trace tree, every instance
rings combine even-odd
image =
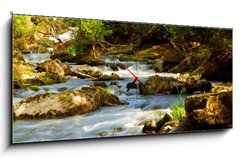
[[[27,48],[27,43],[26,38],[34,33],[36,29],[34,24],[31,21],[31,16],[17,15],[13,15],[13,36],[14,40],[13,41],[14,47],[14,51],[16,51],[23,50]]]
[[[106,29],[102,21],[96,20],[79,20],[77,23],[78,30],[75,36],[75,42],[76,50],[82,52],[87,52],[89,56],[93,57],[94,58],[98,58],[97,49],[96,51],[96,46],[99,42],[103,41],[105,36],[109,35],[113,31]]]

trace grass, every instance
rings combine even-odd
[[[180,97],[180,99],[174,102],[172,108],[172,116],[173,120],[181,120],[185,115],[186,114],[184,104],[184,99],[183,101]]]

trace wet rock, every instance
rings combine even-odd
[[[172,90],[171,88],[171,93],[174,94],[190,94],[194,92],[193,88],[190,84],[182,82],[175,82],[175,85],[174,83]]]
[[[159,129],[163,129],[162,128],[166,122],[172,121],[172,116],[168,113],[166,113],[162,119],[157,123],[156,131],[158,132],[161,130]]]
[[[138,88],[138,84],[136,83],[132,84],[134,85],[131,84],[134,82],[129,82],[131,83],[128,83],[126,87],[127,89],[132,85],[132,87],[130,88],[137,89]]]
[[[122,69],[126,69],[126,66],[124,64],[120,63],[119,63],[116,65]]]
[[[16,80],[13,83],[14,88],[18,89],[21,88],[25,88],[30,87],[30,89],[32,85],[39,86],[44,85],[48,85],[58,83],[63,83],[67,81],[67,78],[64,76],[60,76],[56,74],[48,74],[45,72],[41,72],[43,73],[35,74],[37,75],[33,78],[24,79]]]
[[[120,76],[114,73],[110,74],[112,75],[108,75],[104,74],[97,79],[101,81],[115,80],[120,80],[121,79]]]
[[[168,93],[175,94],[191,94],[197,91],[204,92],[208,92],[211,90],[212,86],[212,85],[209,81],[205,80],[197,80],[193,79],[184,81],[184,82],[174,78],[170,77],[161,77],[157,75],[153,76],[150,76],[146,82],[144,84],[145,88],[141,85],[139,85],[139,90],[141,95],[149,95],[148,91],[152,94],[165,93],[170,94]]]
[[[109,67],[114,71],[118,71],[119,70],[117,65],[115,64],[110,64]]]
[[[64,62],[67,61],[74,61],[75,57],[74,55],[66,52],[61,52],[63,51],[59,52],[53,52],[55,53],[51,55],[51,59],[59,59]]]
[[[148,121],[144,124],[144,126],[142,132],[146,134],[155,134],[156,132],[157,125],[155,120],[150,120]]]
[[[221,91],[223,92],[215,93],[211,93],[196,95],[190,96],[186,98],[185,103],[185,107],[187,118],[180,122],[178,129],[177,127],[175,131],[183,131],[196,130],[209,129],[224,128],[228,128],[232,127],[232,91]]]
[[[40,65],[41,70],[51,74],[56,74],[61,76],[65,75],[64,69],[61,67],[61,61],[57,59],[53,60],[50,60],[45,62]]]
[[[160,130],[161,133],[168,133],[172,131],[174,129],[179,125],[179,121],[168,121],[170,122],[166,122]]]
[[[14,106],[13,111],[14,120],[21,120],[42,119],[46,119],[59,118],[87,113],[95,110],[103,106],[114,106],[124,104],[120,102],[117,96],[107,92],[101,87],[84,87],[80,90],[65,91],[61,93],[51,93],[39,94],[35,96],[30,97],[22,101],[18,104]]]
[[[96,82],[95,81],[94,86],[98,86],[103,88],[107,88],[107,86],[105,82]]]
[[[163,93],[170,92],[172,88],[175,84],[177,82],[178,82],[176,79],[168,77],[161,77],[157,75],[149,77],[147,81],[144,84],[145,86],[151,94]],[[149,94],[145,89],[143,86],[139,85],[139,90],[141,95],[149,95]]]
[[[90,56],[84,55],[85,56],[81,55],[77,55],[75,59],[75,63],[76,62],[79,64],[87,64],[91,66],[96,66],[105,64],[105,61],[103,59],[99,58],[94,58]]]
[[[200,81],[196,81],[193,85],[193,89],[194,91],[209,92],[211,90],[212,86],[212,85],[209,81],[205,80],[198,80]]]
[[[114,128],[113,133],[117,133],[123,131],[123,128],[119,127],[120,128]]]
[[[152,66],[153,70],[155,70],[157,72],[163,72],[164,70],[164,61],[160,59],[156,60],[156,61]]]

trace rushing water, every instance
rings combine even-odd
[[[134,80],[127,70],[119,69],[119,71],[113,71],[107,66],[94,67],[101,70],[106,74],[116,73],[125,80],[118,81],[118,86],[114,85],[111,85],[111,81],[107,81],[106,83],[110,91],[118,96],[120,100],[128,103],[127,105],[111,107],[103,107],[96,111],[82,115],[81,115],[60,119],[27,121],[13,122],[13,139],[14,143],[29,142],[44,141],[61,140],[76,139],[118,136],[137,135],[142,135],[143,122],[152,119],[160,120],[166,112],[170,112],[172,104],[177,100],[179,100],[179,96],[173,95],[166,95],[162,94],[150,96],[143,96],[139,95],[139,91],[136,89],[131,89],[128,93],[126,90],[126,84]],[[16,91],[12,102],[15,104],[28,97],[38,94],[48,92],[60,92],[61,88],[65,88],[66,90],[79,89],[83,86],[93,85],[93,81],[86,79],[81,79],[73,80],[69,79],[66,83],[55,84],[51,85],[41,86],[37,92],[30,89],[20,89]],[[169,76],[173,77],[177,76],[176,74],[162,73],[157,73],[151,69],[151,65],[146,63],[124,62],[124,64],[128,66],[130,70],[136,74],[140,79],[143,82],[150,76],[157,74],[160,76]],[[42,62],[50,58],[48,54],[34,54],[24,55],[26,62]],[[103,57],[106,62],[119,62],[118,59],[114,59],[111,57]],[[72,70],[76,69],[77,65],[71,65]],[[115,128],[121,128],[121,131],[114,131]],[[157,105],[159,109],[155,109]]]

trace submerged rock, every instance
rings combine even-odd
[[[80,90],[65,91],[61,93],[51,93],[39,94],[35,96],[27,98],[27,99],[22,101],[18,104],[14,106],[13,110],[13,114],[14,120],[21,120],[42,119],[46,119],[59,118],[87,113],[95,110],[103,106],[114,106],[123,104],[118,98],[118,97],[106,91],[100,87],[84,87]]]

